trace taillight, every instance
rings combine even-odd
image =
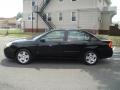
[[[109,47],[112,48],[112,41],[109,42]]]

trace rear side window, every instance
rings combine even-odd
[[[68,31],[68,41],[81,41],[88,40],[86,41],[90,40],[90,35],[84,32],[80,31]]]

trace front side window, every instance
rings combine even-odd
[[[45,41],[63,41],[64,39],[64,31],[54,31],[52,32],[51,32],[44,36],[43,39],[45,39]]]
[[[68,34],[68,41],[79,41],[90,40],[90,37],[87,33],[79,31],[69,31]]]

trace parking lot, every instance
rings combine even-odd
[[[92,66],[88,66],[78,62],[74,60],[58,60],[60,61],[54,60],[42,60],[31,63],[33,64],[25,65],[20,65],[13,61],[6,59],[4,55],[3,50],[5,46],[6,43],[12,40],[14,40],[17,38],[9,37],[0,37],[0,90],[119,90],[120,86],[120,48],[118,48],[114,47],[114,54],[112,58],[102,60],[96,65]]]

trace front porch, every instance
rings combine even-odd
[[[109,28],[112,24],[112,20],[113,16],[117,14],[117,8],[115,7],[111,7],[107,8],[109,7],[104,7],[101,13],[100,27],[100,30],[105,30],[109,30]],[[106,31],[106,32],[107,32],[108,31]]]

